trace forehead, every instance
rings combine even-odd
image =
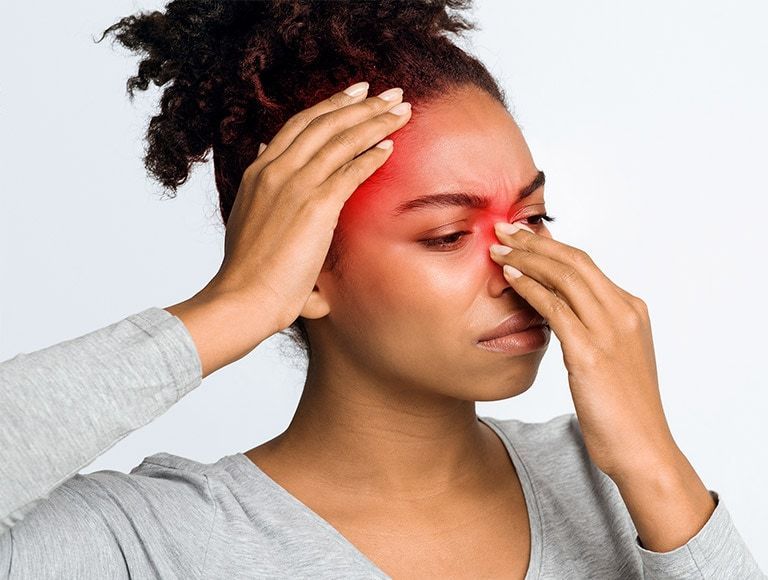
[[[394,150],[385,164],[374,175],[361,185],[345,206],[348,213],[374,209],[383,216],[405,201],[425,194],[454,189],[467,190],[496,198],[502,203],[512,198],[536,173],[536,168],[526,143],[516,123],[505,107],[479,88],[460,89],[441,99],[414,108],[412,117],[405,127],[389,136],[395,141]]]

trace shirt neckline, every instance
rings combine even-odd
[[[529,563],[524,580],[539,580],[542,561],[543,537],[543,528],[539,503],[529,474],[526,467],[507,433],[497,423],[495,418],[477,416],[479,420],[494,430],[503,443],[518,475],[522,488],[529,518],[530,534],[530,552]],[[265,484],[290,505],[320,526],[343,549],[362,562],[372,571],[384,578],[392,579],[332,525],[273,479],[241,452],[229,456],[242,474],[250,478],[255,476],[259,481]]]

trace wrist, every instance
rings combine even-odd
[[[632,463],[608,475],[619,487],[636,484],[637,482],[660,481],[674,481],[679,479],[683,473],[687,473],[692,469],[687,459],[680,449],[676,444],[664,448],[664,450],[644,455],[637,453]]]
[[[191,335],[201,361],[203,378],[223,367],[241,358],[253,350],[262,342],[282,329],[279,324],[267,298],[255,294],[247,296],[240,293],[222,291],[209,285],[187,300],[164,309],[180,319]]]

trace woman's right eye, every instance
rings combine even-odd
[[[472,232],[460,231],[448,235],[437,238],[422,240],[421,243],[427,247],[432,248],[438,248],[442,250],[449,250],[459,246],[463,237]]]

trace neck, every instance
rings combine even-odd
[[[499,472],[499,452],[507,453],[497,436],[476,419],[475,402],[372,384],[359,378],[339,382],[337,373],[332,381],[317,373],[309,374],[296,412],[287,430],[270,442],[271,452],[317,477],[318,485],[328,484],[338,491],[345,488],[351,492],[382,498],[416,499],[457,492],[477,493],[478,487],[485,488],[495,481],[493,474]]]

